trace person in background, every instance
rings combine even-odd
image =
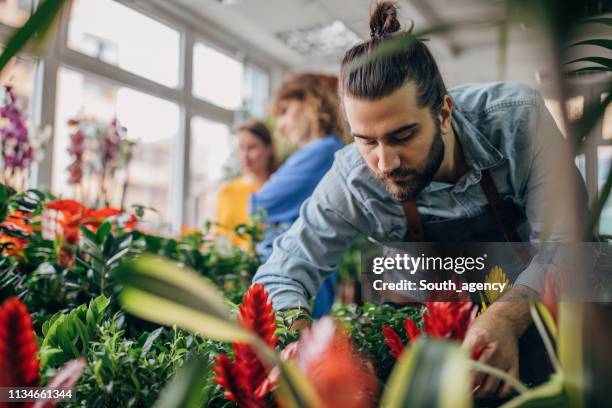
[[[315,74],[303,73],[290,76],[280,87],[274,95],[271,106],[271,113],[276,118],[276,130],[298,148],[273,175],[260,190],[251,195],[249,210],[251,215],[263,212],[266,217],[267,225],[263,240],[258,246],[258,253],[264,262],[272,252],[274,239],[283,233],[298,218],[301,206],[310,196],[319,182],[331,167],[334,160],[334,153],[344,146],[346,131],[339,104],[337,89],[337,77]],[[319,293],[314,312],[315,317],[327,312],[333,303],[336,274],[328,279]]]
[[[222,185],[220,189],[217,204],[217,216],[218,232],[227,237],[235,244],[243,247],[247,245],[246,240],[238,236],[234,231],[237,226],[248,222],[249,218],[248,207],[249,195],[261,188],[269,178],[275,167],[275,160],[273,140],[268,127],[263,123],[254,119],[248,119],[237,127],[234,132],[238,140],[238,153],[240,164],[240,176]]]

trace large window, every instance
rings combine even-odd
[[[179,110],[178,105],[126,87],[120,87],[103,80],[69,69],[63,68],[59,70],[56,116],[56,127],[54,148],[53,189],[56,193],[71,197],[78,197],[89,202],[95,201],[100,189],[100,182],[96,179],[88,179],[85,173],[83,183],[69,185],[67,166],[73,161],[68,152],[70,144],[70,131],[68,121],[75,118],[88,120],[105,125],[110,124],[115,117],[127,128],[127,137],[135,143],[129,165],[114,175],[115,182],[109,195],[112,199],[109,204],[118,206],[122,204],[121,196],[124,195],[123,204],[127,207],[135,204],[153,208],[158,211],[158,216],[151,212],[148,219],[154,224],[169,222],[170,185],[173,178],[174,148],[179,126]]]
[[[176,87],[179,82],[179,72],[180,36],[177,31],[153,19],[111,0],[78,0],[73,3],[68,33],[68,47],[100,60],[170,87]]]
[[[280,68],[271,61],[259,61],[235,43],[223,45],[199,29],[197,18],[173,14],[172,8],[144,1],[140,2],[108,0],[72,0],[69,12],[60,15],[61,29],[49,36],[40,63],[23,55],[15,59],[0,72],[0,85],[12,84],[26,113],[33,116],[37,126],[53,123],[54,133],[45,158],[34,171],[33,183],[62,197],[80,199],[90,205],[130,208],[135,203],[158,211],[148,211],[145,226],[170,225],[175,232],[182,224],[201,225],[205,220],[214,219],[217,188],[224,179],[235,174],[238,162],[230,153],[233,139],[230,131],[236,119],[247,116],[265,117],[269,95],[269,70]],[[79,138],[75,135],[81,128],[104,135],[115,118],[127,129],[126,138],[133,143],[128,166],[108,166],[94,154],[80,158],[74,148]],[[38,0],[0,0],[0,48],[11,34],[7,27],[19,27],[27,20]],[[97,136],[87,138],[91,152],[102,148],[108,140]],[[112,178],[94,170],[79,175],[78,171],[102,168],[112,168]],[[79,124],[67,123],[71,118],[80,120]]]
[[[192,133],[190,150],[189,191],[189,223],[200,228],[206,220],[213,220],[215,216],[217,192],[219,186],[222,181],[236,174],[236,169],[231,167],[230,157],[232,137],[228,126],[199,117],[193,117],[191,124]]]

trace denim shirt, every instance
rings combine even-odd
[[[424,222],[446,219],[470,217],[479,214],[488,203],[479,183],[482,169],[489,169],[500,194],[504,199],[510,199],[526,212],[529,230],[518,233],[535,242],[545,226],[546,188],[555,178],[563,174],[569,183],[577,183],[581,203],[586,203],[586,190],[566,143],[537,91],[525,85],[511,82],[463,85],[448,90],[454,103],[452,117],[453,128],[462,148],[469,170],[455,184],[433,181],[416,196],[416,204]],[[366,234],[378,242],[402,241],[407,231],[406,222],[401,204],[390,196],[382,183],[373,176],[353,143],[336,153],[334,164],[319,184],[312,195],[301,207],[299,217],[287,232],[274,241],[273,252],[268,261],[258,269],[253,282],[262,283],[270,294],[276,310],[298,307],[310,309],[309,299],[316,294],[324,279],[336,270],[343,254],[358,234]],[[564,241],[572,235],[563,222],[555,222],[548,241]],[[524,272],[515,283],[534,287]],[[586,218],[586,207],[579,209],[580,216]]]

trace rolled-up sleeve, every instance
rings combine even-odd
[[[343,254],[361,230],[367,233],[368,229],[367,217],[363,216],[363,209],[349,191],[346,180],[334,165],[321,181],[310,198],[301,206],[299,218],[286,232],[274,241],[272,254],[268,261],[258,269],[253,281],[264,285],[265,289],[270,293],[275,309],[280,310],[299,307],[310,310],[310,298],[316,294],[324,279],[336,270]]]

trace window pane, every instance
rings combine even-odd
[[[231,167],[228,163],[231,150],[232,136],[229,126],[199,117],[193,117],[191,124],[192,133],[190,147],[189,196],[189,223],[194,226],[201,227],[206,220],[215,220],[217,190],[221,181],[234,175]]]
[[[612,165],[612,146],[600,146],[598,149],[598,190],[600,193],[606,181]],[[599,229],[600,227],[600,234],[607,235],[612,235],[612,200],[608,198],[601,215]]]
[[[234,110],[240,108],[242,102],[241,98],[243,66],[239,61],[202,43],[196,43],[194,48],[193,91],[195,96],[201,98],[224,108]]]
[[[160,214],[151,213],[144,219],[149,222],[151,227],[158,227],[169,220],[169,198],[174,156],[173,151],[179,127],[179,109],[176,104],[124,87],[119,87],[82,73],[62,68],[58,76],[57,110],[53,168],[53,191],[58,194],[81,199],[92,205],[96,204],[94,199],[98,196],[100,181],[84,175],[87,188],[69,185],[67,168],[72,160],[68,152],[70,129],[66,122],[73,117],[86,118],[107,125],[117,116],[119,120],[127,129],[127,138],[136,142],[128,168],[119,168],[113,176],[112,185],[109,189],[110,205],[117,207],[121,205],[123,184],[127,183],[124,201],[125,209],[135,204],[155,208]],[[93,157],[90,163],[99,164],[100,157]]]
[[[245,75],[245,81],[244,100],[246,107],[246,109],[250,116],[261,118],[265,117],[268,103],[269,85],[269,77],[263,70],[251,65],[247,65]]]
[[[33,0],[0,0],[0,23],[2,23],[14,27],[18,27],[24,24],[29,17],[32,10]]]
[[[68,46],[80,52],[149,79],[171,87],[177,87],[179,80],[180,36],[178,32],[159,22],[112,0],[77,0],[73,4],[68,33]]]

